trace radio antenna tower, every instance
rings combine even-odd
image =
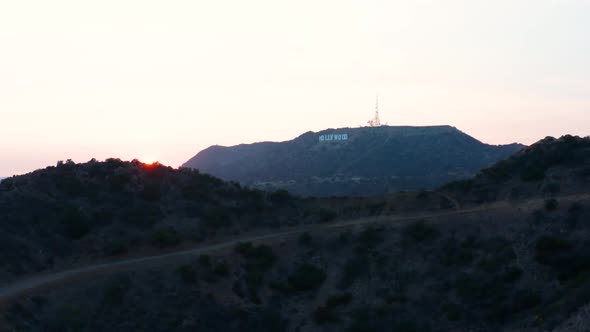
[[[369,127],[380,127],[381,125],[379,114],[379,103],[378,94],[376,97],[375,111],[375,115],[374,118],[368,121],[367,123]]]

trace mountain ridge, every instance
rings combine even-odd
[[[184,164],[183,167],[195,168],[226,180],[235,181],[260,189],[272,190],[285,189],[301,195],[323,196],[340,195],[358,195],[363,196],[387,192],[433,188],[449,181],[472,176],[480,169],[505,158],[524,147],[520,144],[498,145],[485,144],[452,126],[441,125],[420,127],[412,126],[394,126],[347,128],[330,128],[318,132],[308,131],[291,140],[280,142],[264,142],[226,146],[215,145],[203,150]]]

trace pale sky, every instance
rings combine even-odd
[[[229,145],[267,140],[279,141],[291,139],[306,131],[359,126],[372,117],[375,95],[380,95],[382,120],[392,125],[452,125],[489,144],[519,142],[529,144],[544,137],[567,134],[588,135],[590,126],[590,0],[288,0],[94,1],[0,0],[0,177],[30,171],[70,158],[78,162],[113,157],[159,162],[177,167],[202,149],[214,144]]]

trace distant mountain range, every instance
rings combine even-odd
[[[481,169],[506,158],[525,147],[520,144],[501,145],[497,146],[485,144],[451,126],[412,127],[408,126],[384,126],[376,127],[328,129],[317,133],[308,132],[290,141],[246,144],[231,147],[213,146],[202,151],[183,165],[183,167],[194,168],[226,180],[235,181],[260,189],[271,190],[284,189],[300,195],[323,196],[356,195],[363,196],[403,190],[413,190],[434,188],[450,181],[473,176]]]

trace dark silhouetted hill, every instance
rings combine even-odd
[[[481,168],[488,167],[520,150],[525,146],[518,144],[495,146],[485,144],[453,127],[447,126],[417,127],[398,127],[385,126],[376,128],[353,128],[331,129],[317,133],[308,132],[293,140],[284,142],[268,142],[240,145],[231,147],[213,146],[201,152],[182,166],[198,169],[226,180],[237,181],[246,185],[268,190],[285,189],[298,194],[317,196],[346,195],[371,195],[380,193],[436,187],[449,181],[474,176]],[[349,139],[320,141],[322,135],[347,135]]]
[[[168,257],[157,266],[136,264],[126,270],[109,271],[69,279],[27,292],[0,304],[0,331],[297,331],[536,331],[586,331],[590,301],[590,138],[566,136],[559,139],[547,138],[482,171],[471,179],[450,183],[437,190],[362,198],[354,197],[300,199],[280,191],[271,193],[248,189],[190,169],[176,169],[115,159],[79,164],[68,162],[0,182],[0,293],[15,280],[26,280],[27,275],[61,270],[108,261],[107,256],[125,256],[126,250],[140,257],[155,253],[146,249],[151,246],[157,252],[179,250],[189,242],[205,241],[199,246],[243,239],[244,234],[273,234],[263,241],[233,243],[229,250],[210,250],[198,256]],[[295,226],[299,234],[290,233],[284,226]]]
[[[590,137],[583,138],[575,136],[567,135],[557,139],[552,137],[548,137],[487,168],[482,169],[474,178],[452,182],[445,185],[443,189],[453,191],[463,199],[469,199],[478,203],[499,200],[516,200],[535,196],[540,193],[545,195],[566,194],[583,192],[588,186],[587,178],[590,174]]]
[[[219,179],[192,169],[174,169],[159,164],[147,165],[136,161],[126,162],[115,158],[102,162],[92,161],[80,164],[69,161],[24,175],[4,179],[0,183],[0,261],[0,280],[5,280],[15,275],[40,271],[66,265],[77,260],[122,254],[133,248],[144,246],[169,247],[185,242],[200,241],[219,231],[239,231],[253,227],[274,227],[306,219],[297,200],[284,193],[269,193],[243,188],[238,183],[226,183]]]

